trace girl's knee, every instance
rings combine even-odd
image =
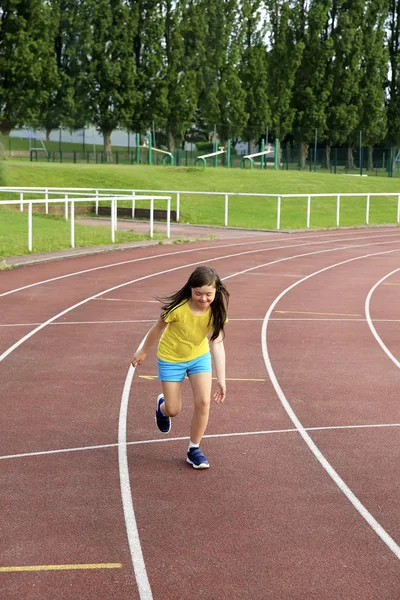
[[[166,415],[172,418],[177,416],[180,412],[180,408],[176,407],[169,408],[167,404],[166,407],[166,411],[168,414]]]
[[[198,410],[203,413],[209,411],[210,407],[210,402],[211,400],[209,396],[202,396],[200,397],[195,399],[195,409]]]

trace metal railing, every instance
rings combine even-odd
[[[31,253],[33,246],[33,226],[32,217],[34,204],[45,204],[45,210],[47,215],[49,204],[64,203],[64,218],[70,221],[70,246],[75,249],[75,204],[91,201],[96,201],[96,214],[98,214],[99,202],[110,202],[110,212],[111,242],[115,244],[115,234],[118,228],[118,201],[126,201],[129,196],[125,194],[103,194],[101,190],[94,190],[98,193],[94,194],[92,189],[84,193],[79,188],[34,188],[12,187],[0,187],[0,194],[18,192],[20,196],[19,200],[0,200],[0,206],[19,205],[21,212],[27,205],[28,211],[28,249]],[[167,205],[166,212],[166,233],[168,240],[170,236],[171,214],[171,197],[156,195],[138,195],[134,193],[130,195],[132,199],[132,219],[135,215],[135,200],[149,201],[149,232],[150,238],[154,238],[154,202],[158,200],[166,201]],[[25,195],[41,195],[43,192],[43,197],[27,199]],[[52,198],[48,196],[64,196],[62,197]]]
[[[15,187],[0,187],[0,194],[6,192],[18,192],[20,196],[20,204],[27,202],[24,198],[24,194],[43,194],[43,198],[37,202],[46,203],[46,212],[48,212],[49,195],[65,195],[64,202],[71,202],[71,196],[77,195],[86,196],[74,200],[82,202],[90,200],[95,202],[95,210],[98,215],[99,202],[114,199],[116,204],[119,200],[130,200],[132,204],[131,218],[135,218],[135,201],[140,200],[167,200],[168,204],[167,215],[167,224],[168,238],[170,234],[170,221],[171,195],[175,195],[176,209],[176,222],[180,221],[180,204],[182,195],[215,196],[224,198],[224,227],[229,226],[229,199],[241,197],[250,198],[276,198],[276,230],[280,230],[281,226],[282,201],[288,199],[306,199],[305,228],[311,228],[311,213],[312,199],[331,198],[336,199],[336,215],[335,224],[339,228],[341,220],[341,198],[365,198],[365,224],[368,225],[370,220],[370,201],[372,197],[397,198],[397,214],[393,221],[400,224],[400,193],[372,192],[337,193],[297,194],[275,194],[228,192],[219,192],[175,190],[123,189],[99,188],[71,188]],[[152,203],[150,213],[150,235],[153,236],[153,228],[154,204]],[[151,194],[148,196],[142,196],[137,194]]]

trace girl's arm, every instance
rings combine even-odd
[[[217,339],[210,342],[210,349],[213,359],[215,366],[217,378],[218,390],[214,394],[214,400],[218,403],[224,402],[226,393],[225,366],[225,351],[222,331]]]
[[[159,319],[152,327],[149,331],[142,347],[137,349],[133,357],[131,362],[133,367],[136,367],[137,365],[141,365],[146,358],[148,353],[152,346],[156,343],[165,327],[168,324],[161,319]]]

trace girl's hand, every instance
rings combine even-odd
[[[140,366],[146,358],[147,357],[147,353],[146,352],[142,350],[137,350],[139,351],[136,351],[132,359],[131,363],[133,367]]]
[[[219,389],[214,393],[213,397],[216,403],[223,403],[225,399],[226,393],[226,385],[218,382],[217,384]]]

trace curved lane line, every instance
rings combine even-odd
[[[305,429],[292,408],[283,391],[278,381],[272,366],[268,351],[268,339],[267,335],[270,316],[278,302],[290,291],[300,284],[317,275],[339,266],[361,259],[377,255],[367,255],[360,257],[352,258],[321,269],[305,277],[287,288],[277,296],[266,313],[262,327],[261,335],[261,339],[264,361],[270,378],[279,399],[290,419],[308,447],[320,464],[362,517],[363,517],[373,530],[394,554],[400,560],[400,547],[395,541],[378,522],[355,495],[324,456]]]
[[[371,289],[366,299],[365,306],[365,313],[368,324],[373,335],[378,343],[386,354],[399,369],[400,367],[400,362],[397,360],[384,343],[374,327],[370,314],[370,302],[373,294],[377,287],[388,278],[399,271],[400,268],[394,270],[385,276],[374,285]]]
[[[165,254],[161,254],[123,261],[71,273],[41,281],[0,293],[0,298],[14,293],[44,284],[63,279],[91,272],[125,265],[133,263],[146,261],[158,258],[164,258],[167,256],[173,256],[190,253],[197,252],[199,248],[194,249],[182,250]],[[345,238],[336,239],[340,236],[332,234],[332,239],[325,241],[305,243],[288,246],[282,246],[265,249],[262,251],[303,246],[307,245],[327,243],[335,241],[346,241],[362,239],[373,239],[377,237],[396,237],[395,234],[390,234],[371,236],[357,236],[349,240]],[[279,241],[285,241],[289,238],[285,237],[277,240],[259,240],[251,242],[221,245],[216,248],[226,248],[242,246],[246,246]],[[315,239],[323,235],[315,236],[301,236],[297,239]],[[214,250],[216,246],[206,246],[200,250]],[[324,237],[328,237],[327,233]]]
[[[30,332],[21,338],[0,355],[0,363],[23,343],[42,329],[56,320],[75,309],[105,294],[138,282],[161,275],[197,265],[204,264],[204,262],[212,262],[260,252],[268,249],[259,249],[248,251],[211,258],[206,261],[198,261],[149,274],[104,290],[73,305],[65,309],[41,324]],[[242,271],[242,273],[273,264],[302,257],[345,249],[358,248],[368,246],[396,243],[397,239],[385,242],[377,242],[370,244],[363,244],[338,247],[311,252],[275,260],[253,268]],[[383,254],[396,251],[396,250],[383,252]]]

